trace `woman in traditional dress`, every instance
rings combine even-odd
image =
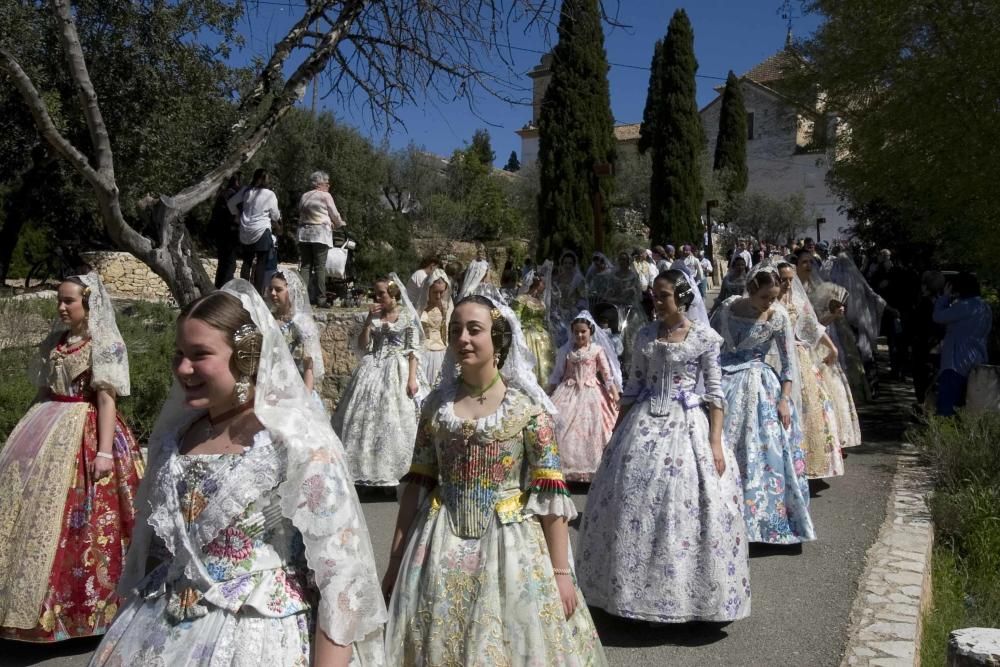
[[[750,541],[777,544],[799,543],[816,539],[808,507],[809,496],[799,419],[792,400],[794,380],[798,377],[794,335],[787,312],[776,301],[780,292],[776,272],[764,269],[747,282],[747,297],[730,297],[716,312],[712,323],[723,338],[721,361],[723,373],[722,384],[726,406],[723,437],[735,451],[743,487],[743,512]],[[767,357],[773,350],[781,370],[768,365]]]
[[[780,289],[778,301],[788,314],[794,334],[795,350],[799,375],[793,384],[794,389],[793,398],[802,432],[806,476],[810,479],[837,477],[845,474],[839,423],[825,377],[825,362],[836,363],[837,351],[816,318],[812,308],[803,308],[801,302],[793,298],[796,277],[794,267],[784,261],[775,267],[766,259],[755,270],[753,275],[762,270],[776,270]],[[817,346],[829,344],[825,358],[819,358]]]
[[[628,253],[623,252],[618,255],[617,267],[610,273],[609,286],[606,295],[606,301],[616,307],[618,315],[619,330],[622,337],[623,352],[626,365],[630,362],[633,342],[639,331],[648,321],[642,306],[642,290],[640,277],[633,268]]]
[[[132,534],[135,513],[134,498],[144,467],[138,444],[116,410],[116,399],[131,392],[127,351],[116,324],[112,302],[97,275],[93,273],[64,280],[58,287],[58,320],[49,336],[42,343],[29,371],[39,392],[35,403],[15,427],[0,453],[0,634],[2,638],[33,642],[50,642],[105,633],[121,602],[116,589]]]
[[[305,286],[299,275],[293,270],[287,269],[276,273],[271,279],[268,293],[275,318],[306,388],[316,406],[325,409],[317,389],[321,385],[324,374],[323,354],[319,338],[319,331],[313,317],[308,294]]]
[[[618,416],[618,403],[622,385],[622,374],[613,344],[587,310],[580,312],[571,324],[571,341],[559,349],[555,368],[547,383],[553,388],[552,401],[560,415],[555,440],[559,442],[564,476],[569,481],[590,482],[601,461],[602,454],[610,438]]]
[[[486,258],[485,248],[478,247],[475,259],[470,263],[465,272],[460,289],[456,298],[459,300],[475,292],[481,283],[485,282],[489,282],[489,273],[490,265]]]
[[[747,268],[745,259],[735,251],[727,271],[721,283],[720,292],[715,301],[715,304],[720,305],[727,299],[733,296],[742,296],[745,290],[747,275]]]
[[[423,334],[420,355],[423,376],[429,387],[437,386],[438,380],[447,345],[447,326],[453,306],[453,300],[451,294],[451,282],[443,268],[435,270],[425,279],[418,295],[416,306]]]
[[[551,261],[547,261],[537,271],[530,274],[525,281],[527,289],[524,293],[519,294],[511,306],[523,329],[528,348],[534,356],[536,361],[534,371],[537,382],[543,386],[547,383],[555,362],[555,348],[549,328],[549,291],[548,278],[551,274]]]
[[[173,390],[160,415],[150,443],[150,471],[139,493],[136,533],[120,587],[128,599],[92,659],[91,667],[131,665],[260,665],[287,667],[313,665],[383,664],[382,627],[387,615],[380,595],[368,533],[339,442],[322,413],[310,407],[308,395],[276,321],[248,282],[236,280],[186,306],[178,318]]]
[[[567,522],[577,515],[561,472],[559,451],[554,438],[553,405],[535,381],[530,356],[516,316],[498,300],[475,295],[458,303],[449,325],[450,345],[441,384],[425,402],[411,468],[404,488],[383,589],[391,598],[386,647],[390,665],[606,665],[606,660],[587,607],[574,581],[570,558]]]
[[[592,483],[579,541],[579,580],[589,604],[619,616],[656,622],[732,621],[750,614],[748,546],[741,510],[742,494],[734,453],[723,442],[723,395],[720,383],[719,349],[721,340],[705,321],[690,320],[684,315],[697,290],[680,271],[666,271],[654,281],[654,298],[658,321],[642,327],[633,350],[632,372],[623,394],[622,417]]]
[[[585,275],[589,307],[594,310],[598,304],[605,302],[611,285],[610,280],[613,269],[609,257],[597,251],[594,255]]]
[[[562,253],[559,262],[559,269],[553,282],[555,297],[554,311],[551,319],[553,326],[553,334],[557,347],[565,344],[569,339],[568,325],[577,312],[587,307],[587,288],[586,281],[579,268],[579,262],[576,254],[568,250]]]
[[[793,265],[781,261],[777,266],[780,278],[781,292],[780,299],[793,321],[797,344],[813,342],[809,347],[820,386],[830,401],[836,426],[836,436],[840,450],[862,444],[860,426],[855,405],[847,378],[838,361],[839,354],[833,341],[819,320]],[[809,458],[813,453],[807,442],[807,468],[810,467]],[[804,357],[800,352],[800,360]]]
[[[375,303],[370,309],[358,339],[358,346],[366,352],[349,381],[333,416],[333,428],[344,444],[349,468],[357,485],[367,486],[396,486],[408,468],[416,432],[419,406],[417,402],[422,389],[419,370],[419,353],[422,337],[419,317],[407,307],[401,282],[394,274],[374,282]]]
[[[850,295],[844,288],[834,283],[824,280],[815,267],[813,253],[803,247],[794,253],[797,275],[810,299],[819,321],[827,330],[838,351],[838,361],[847,375],[855,403],[862,403],[871,400],[871,389],[866,377],[864,365],[856,338],[846,319],[847,300]]]

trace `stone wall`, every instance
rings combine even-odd
[[[321,346],[323,350],[325,374],[322,386],[317,388],[324,403],[331,413],[340,398],[360,360],[357,344],[357,340],[367,313],[367,308],[314,309],[314,317],[320,332]]]

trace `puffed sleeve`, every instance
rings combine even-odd
[[[637,335],[632,347],[632,355],[631,370],[620,400],[621,406],[630,405],[637,399],[645,384],[648,371],[648,360],[645,353],[645,349],[649,340],[649,329],[645,326]]]
[[[704,348],[699,356],[699,371],[703,380],[704,390],[702,397],[705,404],[725,410],[725,399],[721,382],[722,376],[720,358],[721,336],[710,330],[706,332],[706,340]]]
[[[554,429],[554,421],[549,414],[543,412],[531,418],[523,431],[525,442],[525,451],[528,461],[530,474],[528,491],[530,495],[524,509],[524,515],[553,516],[561,516],[571,520],[577,516],[577,512],[564,479]]]
[[[438,467],[437,456],[432,435],[431,415],[425,409],[425,413],[421,418],[419,423],[409,471],[402,479],[402,483],[411,483],[418,484],[429,490],[438,485]]]
[[[405,327],[403,333],[403,355],[417,355],[420,338],[420,329],[421,325],[419,321],[415,321],[414,318],[407,314]]]

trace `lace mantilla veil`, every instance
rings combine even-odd
[[[474,294],[479,286],[486,277],[489,270],[489,263],[485,260],[477,260],[472,261],[468,266],[458,297],[460,299],[471,294]]]
[[[116,323],[115,314],[112,301],[97,273],[91,272],[84,275],[73,276],[83,282],[88,292],[88,335],[91,340],[92,373],[91,386],[95,389],[110,389],[117,397],[130,395],[130,379],[127,349]],[[48,376],[47,366],[49,353],[68,329],[66,324],[57,319],[52,326],[49,335],[38,349],[35,358],[31,361],[29,374],[36,387],[47,386]]]
[[[443,269],[437,268],[432,273],[424,282],[419,293],[417,305],[415,305],[419,323],[419,314],[421,314],[427,309],[430,297],[430,291],[434,283],[440,280],[444,282],[446,286],[445,294],[442,297],[442,303],[445,308],[444,318],[446,327],[450,318],[454,304],[452,296],[452,283],[446,272]]]
[[[573,321],[583,319],[590,323],[593,332],[592,341],[603,349],[607,358],[613,376],[611,380],[620,392],[623,387],[621,367],[613,345],[608,335],[596,322],[588,310],[583,310],[574,317]],[[565,369],[567,355],[574,349],[571,335],[569,340],[558,350],[555,366],[549,378],[549,384],[555,386],[561,382]]]
[[[538,383],[534,371],[536,360],[528,347],[518,318],[491,285],[482,285],[476,294],[489,300],[507,322],[512,334],[510,349],[500,373],[506,386],[518,389],[539,405],[548,413],[555,418],[558,412],[551,400]],[[445,396],[453,395],[459,382],[458,365],[450,345],[442,366],[440,386]]]
[[[368,531],[346,462],[343,447],[324,414],[309,407],[312,403],[277,324],[261,297],[249,282],[235,278],[222,289],[238,298],[263,336],[254,400],[254,412],[273,441],[276,453],[286,458],[286,472],[277,489],[283,514],[302,534],[307,562],[321,596],[316,616],[319,626],[332,641],[342,645],[354,644],[356,654],[382,664],[382,627],[387,619]],[[167,445],[203,412],[186,407],[181,390],[176,381],[156,423],[149,445],[149,468],[137,495],[135,529],[118,592],[128,597],[145,576],[146,563],[153,534],[150,499],[156,482],[171,478],[159,472],[170,464],[174,448]]]
[[[325,371],[319,331],[314,319],[306,288],[297,271],[289,269],[285,269],[279,272],[284,276],[288,288],[290,303],[293,314],[293,320],[302,335],[306,355],[312,360],[312,368],[314,380],[314,386],[319,386]]]

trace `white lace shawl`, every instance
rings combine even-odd
[[[105,389],[112,390],[117,397],[130,395],[130,376],[127,349],[116,323],[113,303],[96,271],[83,275],[75,276],[88,288],[88,335],[91,341],[91,387],[96,390]],[[50,334],[40,346],[29,367],[29,374],[36,387],[47,386],[48,374],[47,366],[49,353],[69,327],[60,320],[56,320],[51,327]]]
[[[314,319],[306,288],[298,273],[291,269],[284,269],[280,272],[285,278],[289,294],[290,304],[293,314],[293,320],[302,336],[305,354],[312,362],[312,368],[315,386],[319,385],[325,373],[324,363],[319,331]]]
[[[318,625],[331,640],[342,645],[355,644],[356,651],[381,657],[382,627],[387,619],[368,531],[346,463],[343,447],[322,410],[313,406],[277,325],[260,296],[248,282],[236,278],[222,289],[238,298],[264,336],[255,390],[254,412],[267,431],[274,446],[247,449],[241,464],[248,479],[236,479],[220,502],[230,504],[229,513],[244,509],[251,500],[248,489],[260,489],[276,482],[282,513],[301,532],[307,560],[320,596],[317,614]],[[184,572],[195,584],[207,585],[197,559],[197,547],[228,527],[221,520],[188,533],[177,530],[169,513],[170,497],[176,498],[171,470],[176,453],[176,436],[202,413],[186,407],[176,381],[150,438],[149,468],[136,497],[137,516],[131,545],[118,591],[124,596],[131,595],[145,576],[146,563],[154,531],[165,543]]]
[[[468,265],[461,288],[458,294],[458,300],[473,294],[486,277],[489,270],[489,265],[487,261],[483,260],[474,260]]]

